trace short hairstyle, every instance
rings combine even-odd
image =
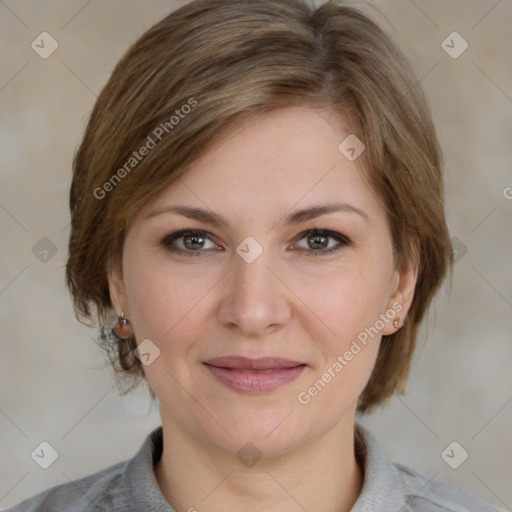
[[[126,384],[126,377],[143,378],[143,366],[134,355],[136,339],[115,342],[110,331],[115,318],[108,287],[108,269],[120,268],[124,238],[135,215],[145,203],[187,171],[195,161],[239,123],[277,108],[293,105],[332,109],[349,122],[350,129],[367,147],[357,161],[371,186],[387,210],[396,267],[403,271],[418,254],[419,268],[414,298],[404,326],[394,334],[383,337],[373,372],[357,404],[361,414],[387,401],[395,393],[403,395],[420,324],[434,296],[454,261],[444,210],[442,154],[425,96],[406,56],[371,18],[346,2],[331,0],[317,7],[303,0],[195,0],[176,10],[146,31],[124,54],[95,103],[82,140],[74,156],[70,196],[71,226],[66,276],[78,321],[99,325],[99,344],[106,350],[117,378]]]

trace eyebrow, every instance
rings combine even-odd
[[[300,223],[327,214],[337,212],[344,212],[358,215],[367,221],[369,220],[367,213],[351,204],[347,203],[327,203],[329,204],[314,205],[304,209],[297,210],[285,216],[278,224],[282,224],[286,226]],[[222,216],[213,212],[211,210],[181,205],[170,205],[161,207],[154,210],[147,215],[146,220],[165,213],[172,213],[181,215],[191,219],[218,227],[223,224],[230,229],[230,223]]]

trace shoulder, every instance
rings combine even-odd
[[[115,510],[148,510],[149,504],[152,510],[175,512],[168,504],[159,489],[153,470],[154,463],[161,455],[163,444],[162,427],[158,427],[148,435],[139,450],[133,458],[110,466],[103,470],[77,480],[53,487],[10,508],[7,512],[54,512],[58,511],[75,512],[103,512]]]
[[[364,478],[362,491],[351,512],[358,512],[398,510],[402,512],[503,512],[505,511],[468,491],[458,486],[429,477],[416,470],[390,460],[373,435],[361,425],[356,424],[356,453],[364,469]]]
[[[501,509],[476,495],[459,486],[442,481],[430,478],[416,470],[397,463],[393,463],[402,480],[403,484],[405,498],[408,506],[407,510],[413,512],[503,512]]]
[[[65,510],[69,512],[100,511],[111,510],[122,510],[126,508],[126,499],[123,492],[122,479],[125,468],[128,461],[123,461],[98,472],[74,481],[55,486],[33,497],[22,501],[5,512],[47,512],[59,510]]]

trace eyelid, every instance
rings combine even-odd
[[[215,237],[205,230],[192,228],[185,228],[168,234],[163,238],[161,243],[165,246],[169,248],[173,242],[189,234],[196,234],[202,238],[205,238],[209,240],[213,243],[217,245],[214,239]],[[188,252],[190,253],[195,252],[200,252],[200,250],[196,251],[183,251],[177,248],[177,251]]]
[[[334,238],[347,244],[351,243],[350,239],[345,235],[341,233],[327,229],[318,228],[314,228],[305,230],[299,234],[295,237],[294,242],[300,240],[308,235],[312,234]]]
[[[323,229],[314,227],[316,228],[305,230],[296,236],[293,242],[294,244],[309,235],[316,235],[337,240],[338,244],[330,249],[322,249],[318,250],[299,248],[299,250],[313,255],[314,256],[319,256],[332,254],[346,246],[352,245],[351,239],[341,233],[327,229]]]
[[[309,235],[316,235],[334,239],[338,241],[338,245],[332,248],[316,250],[312,249],[300,248],[297,250],[314,255],[325,255],[333,253],[345,246],[352,244],[351,240],[346,236],[338,232],[326,229],[316,228],[304,230],[293,239],[292,245],[303,239]],[[205,238],[218,246],[215,248],[219,249],[218,245],[215,241],[215,237],[205,230],[193,228],[185,228],[168,234],[162,239],[161,244],[170,251],[172,252],[190,255],[200,255],[206,251],[211,251],[212,249],[185,250],[178,248],[172,248],[172,243],[188,234],[197,234],[200,238]]]

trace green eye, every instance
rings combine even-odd
[[[302,233],[295,239],[303,245],[297,244],[293,246],[293,250],[300,250],[316,256],[331,254],[350,244],[350,240],[345,236],[339,233],[315,228]],[[214,243],[206,232],[200,230],[190,229],[186,229],[167,235],[162,241],[162,245],[172,252],[179,253],[191,256],[199,256],[205,251],[214,249],[218,250],[222,250],[219,246]]]
[[[315,255],[330,254],[342,248],[342,247],[351,244],[348,238],[341,234],[327,230],[320,230],[315,228],[315,229],[303,233],[296,239],[301,240],[306,240],[306,245],[296,245],[302,250],[311,252]]]
[[[181,230],[181,231],[169,234],[163,239],[162,244],[171,251],[191,254],[195,253],[199,254],[201,251],[214,248],[218,248],[218,246],[212,242],[208,236],[204,231],[196,230]],[[207,245],[209,242],[210,246]]]

